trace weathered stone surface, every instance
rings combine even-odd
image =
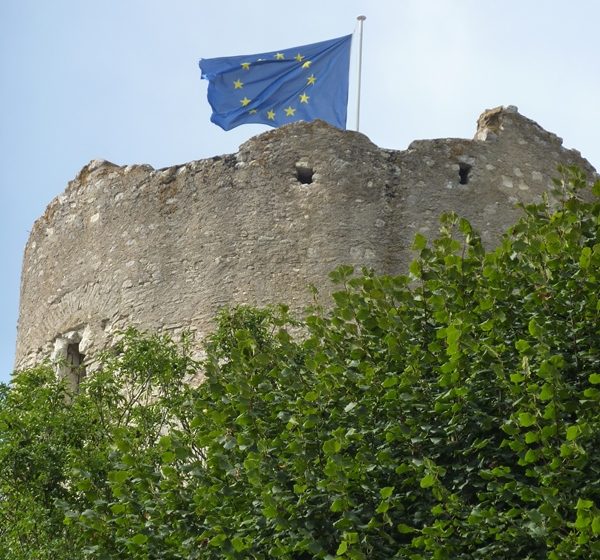
[[[173,332],[190,327],[201,335],[209,330],[214,313],[224,304],[288,302],[297,310],[311,301],[307,286],[311,283],[328,292],[327,274],[338,264],[366,265],[380,272],[403,272],[410,258],[410,246],[416,231],[434,237],[440,213],[451,209],[468,218],[479,230],[485,243],[492,246],[520,214],[515,203],[535,201],[550,187],[558,163],[577,164],[593,174],[594,170],[578,152],[562,148],[560,139],[509,107],[489,110],[480,117],[475,140],[449,139],[414,141],[405,152],[381,149],[357,132],[341,131],[320,122],[297,123],[256,136],[241,146],[238,153],[159,170],[146,165],[117,166],[105,161],[91,161],[35,223],[24,255],[16,362],[22,368],[75,340],[81,343],[80,352],[91,355],[106,344],[115,330],[128,325]]]

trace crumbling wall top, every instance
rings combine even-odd
[[[595,172],[577,151],[563,149],[561,139],[509,106],[488,110],[479,117],[475,139],[416,140],[404,151],[377,148],[363,133],[338,130],[322,122],[296,123],[261,134],[245,142],[236,153],[157,170],[148,165],[119,166],[97,159],[85,166],[35,223],[24,253],[16,359],[19,368],[49,356],[55,348],[72,350],[71,355],[89,357],[108,344],[116,330],[130,325],[174,333],[187,328],[202,336],[211,328],[211,320],[222,305],[241,303],[260,305],[286,301],[296,312],[313,301],[307,285],[315,285],[326,295],[331,288],[327,274],[338,264],[364,265],[382,273],[404,272],[412,256],[410,247],[415,233],[434,236],[440,214],[451,209],[472,221],[490,247],[519,216],[518,203],[534,202],[551,189],[557,164],[577,164],[589,173]]]

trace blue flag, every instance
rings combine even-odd
[[[211,121],[226,130],[248,123],[259,123],[277,127],[299,120],[309,121],[320,119],[344,130],[346,123],[350,51],[352,34],[339,38],[294,48],[252,55],[201,59],[199,63],[202,77],[208,80],[208,100],[213,110]]]

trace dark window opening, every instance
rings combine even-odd
[[[394,192],[393,186],[386,182],[384,185],[384,196],[391,199],[396,197],[396,192]]]
[[[77,387],[85,377],[86,373],[84,362],[85,360],[85,355],[80,352],[78,343],[72,343],[68,345],[66,358],[67,366],[70,370],[70,374]]]
[[[462,185],[468,184],[469,180],[469,175],[472,168],[472,166],[466,163],[461,162],[460,164],[459,162],[459,173],[460,181],[459,179],[460,184],[464,184]]]
[[[298,181],[302,184],[311,184],[313,180],[314,171],[311,167],[304,165],[296,164],[296,174]]]

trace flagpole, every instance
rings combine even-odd
[[[359,23],[359,42],[358,65],[358,81],[357,96],[356,119],[356,131],[359,131],[360,115],[361,82],[362,58],[362,50],[363,28],[363,23],[366,18],[367,17],[363,15],[359,15],[357,19]]]

